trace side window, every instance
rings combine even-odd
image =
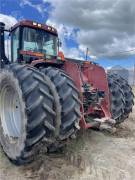
[[[18,54],[19,42],[19,28],[18,28],[13,32],[12,37],[12,49],[13,47],[12,52],[13,53],[12,56],[14,63],[17,59]]]

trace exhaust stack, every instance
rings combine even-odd
[[[4,39],[5,41],[4,35],[4,31],[8,31],[6,30],[5,29],[5,24],[2,22],[0,22],[0,68],[3,68],[4,64],[7,64],[9,61],[6,56],[5,53],[5,46]]]

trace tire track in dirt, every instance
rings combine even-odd
[[[109,134],[104,134],[100,132],[89,130],[85,132],[80,132],[77,139],[72,141],[67,149],[61,154],[55,154],[48,156],[42,154],[38,155],[33,163],[24,167],[17,167],[10,163],[1,150],[0,153],[0,180],[8,180],[12,179],[17,180],[28,180],[32,179],[37,180],[90,180],[131,180],[135,179],[135,108],[129,119],[119,126],[116,133],[111,135]]]

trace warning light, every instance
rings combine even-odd
[[[40,24],[38,24],[38,27],[42,27],[42,25]]]
[[[38,24],[35,22],[33,22],[33,25],[36,26]]]
[[[51,30],[51,27],[48,26],[48,30]]]

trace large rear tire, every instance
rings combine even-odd
[[[114,76],[115,75],[109,74],[108,75],[108,82],[110,93],[110,102],[111,110],[112,118],[116,120],[116,124],[118,124],[122,122],[124,111],[125,104],[125,100],[124,93],[119,84]]]
[[[112,76],[119,85],[123,92],[125,104],[124,105],[124,112],[122,117],[121,118],[121,122],[122,122],[129,117],[130,112],[132,112],[132,110],[134,103],[134,94],[133,94],[131,86],[129,85],[127,81],[117,74],[111,74]]]
[[[34,157],[34,155],[38,152],[41,147],[41,140],[45,140],[45,145],[53,139],[55,135],[57,125],[55,119],[56,121],[56,113],[54,110],[54,98],[50,91],[50,87],[49,89],[50,84],[45,80],[45,76],[37,70],[32,67],[14,64],[15,65],[11,65],[6,69],[1,71],[0,74],[0,135],[0,141],[2,146],[5,153],[14,164],[20,165],[28,163],[32,161]]]
[[[73,80],[63,71],[59,69],[51,67],[46,68],[40,70],[48,76],[55,85],[56,88],[59,96],[60,98],[60,102],[62,110],[61,113],[61,122],[59,138],[60,140],[64,140],[74,136],[79,128],[79,122],[81,115],[80,109],[80,105],[79,94],[77,89],[74,84]]]

